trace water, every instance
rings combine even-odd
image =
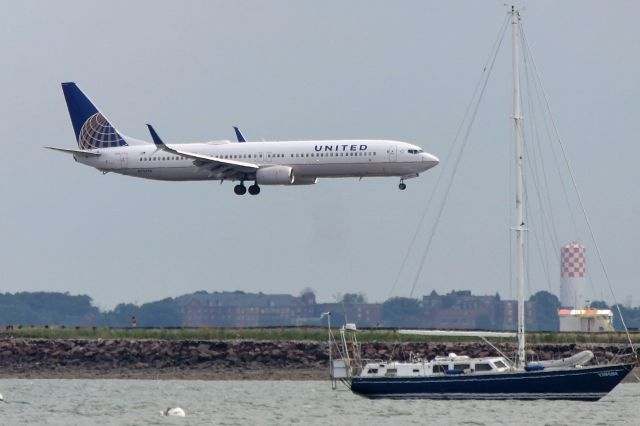
[[[638,404],[640,400],[640,384],[622,384],[600,402],[542,401],[416,401],[367,400],[353,395],[347,390],[332,391],[328,382],[308,381],[185,381],[91,380],[13,380],[0,380],[0,392],[4,395],[6,403],[0,402],[0,425],[34,424],[53,425],[257,425],[391,425],[446,425],[451,424],[474,425],[512,425],[516,424],[547,425],[593,425],[638,424]],[[181,406],[186,412],[186,418],[164,417],[159,413],[170,406]]]

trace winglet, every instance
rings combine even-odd
[[[151,124],[147,124],[147,126],[151,135],[153,141],[155,145],[159,148],[165,148],[166,146],[154,129]]]
[[[239,128],[234,126],[233,128],[234,128],[238,143],[239,142],[246,142],[246,140],[245,138],[239,129]]]

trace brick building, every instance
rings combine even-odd
[[[286,325],[299,325],[315,315],[315,297],[311,292],[299,297],[285,294],[248,293],[237,291],[235,292],[198,292],[178,298],[183,314],[183,322],[185,326],[247,327]]]
[[[459,329],[502,329],[501,306],[500,296],[473,296],[470,291],[454,291],[444,295],[440,295],[433,291],[429,296],[423,296],[422,304],[424,311],[424,327],[428,328]]]
[[[423,297],[422,303],[424,311],[424,328],[461,329],[504,330],[515,330],[517,326],[517,300],[501,300],[498,294],[493,296],[481,295],[472,295],[470,291],[456,291],[443,295],[439,295],[434,291],[429,295]],[[526,328],[537,329],[539,320],[535,302],[525,300],[525,314]]]

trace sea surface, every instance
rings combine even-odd
[[[640,425],[640,384],[622,384],[600,402],[542,401],[442,401],[412,400],[402,401],[382,400],[372,401],[353,395],[344,386],[332,391],[329,381],[198,381],[110,380],[44,380],[11,379],[0,381],[0,390],[6,401],[0,403],[0,425],[13,425],[207,425],[422,425]],[[187,414],[184,418],[162,416],[160,411],[173,406],[181,406]]]

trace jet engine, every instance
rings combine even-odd
[[[256,183],[263,185],[290,185],[294,184],[295,179],[292,168],[287,166],[269,166],[259,168],[256,172]]]
[[[312,185],[316,183],[317,183],[317,178],[313,177],[296,177],[294,183],[293,181],[292,185]]]

